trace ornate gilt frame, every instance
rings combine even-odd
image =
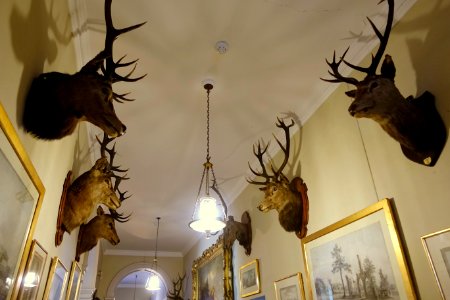
[[[365,258],[371,260],[383,254],[384,260],[374,260],[376,269],[383,267],[385,271],[391,270],[393,278],[388,279],[396,286],[401,299],[416,299],[415,291],[393,214],[390,199],[382,199],[374,204],[322,229],[302,239],[302,245],[309,289],[310,299],[317,299],[316,291],[321,290],[321,278],[325,276],[332,277],[330,264],[333,259],[331,252],[339,252],[341,257],[355,269],[355,274],[358,269],[358,261],[354,258],[360,255],[362,265]],[[373,255],[368,249],[372,249],[376,251]],[[334,251],[333,247],[341,248]]]
[[[17,261],[14,258],[15,266],[12,266],[12,281],[9,289],[7,298],[16,299],[18,295],[23,278],[26,262],[30,252],[32,240],[43,199],[45,191],[44,185],[40,179],[18,136],[1,103],[0,104],[0,154],[10,163],[16,174],[7,173],[4,169],[0,174],[0,181],[9,176],[16,176],[21,180],[25,187],[23,192],[24,196],[26,192],[31,196],[33,201],[30,211],[26,212],[28,217],[27,224],[19,225],[15,223],[16,231],[20,227],[25,236],[21,237],[17,236],[7,241],[9,246],[15,243],[19,243],[19,249],[13,253],[9,253],[11,261],[11,255],[18,255]],[[0,205],[3,210],[8,210],[9,214],[17,218],[17,214],[8,204],[11,199],[4,198],[5,190],[0,197]]]
[[[232,257],[232,251],[231,247],[227,250],[223,245],[223,235],[221,235],[213,245],[202,253],[201,257],[197,258],[193,263],[192,268],[192,296],[193,300],[200,300],[199,291],[200,286],[199,279],[199,274],[200,270],[218,256],[222,257],[223,263],[223,277],[223,300],[234,300],[233,289],[233,285],[232,278],[233,280]],[[221,299],[221,295],[217,296]]]

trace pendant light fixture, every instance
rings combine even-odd
[[[195,206],[191,221],[188,225],[194,230],[199,232],[206,233],[206,239],[223,229],[226,225],[227,215],[227,210],[226,205],[218,189],[213,167],[209,151],[209,146],[210,136],[209,131],[210,111],[209,107],[210,101],[210,92],[213,88],[213,85],[211,81],[204,81],[204,88],[207,93],[207,123],[206,130],[207,134],[206,139],[206,161],[203,165],[203,172],[199,188]],[[215,192],[219,198],[220,202],[210,194],[211,189]]]
[[[157,259],[158,243],[159,231],[160,217],[157,217],[157,228],[156,243],[153,262],[153,268],[154,272],[151,272],[149,277],[148,278],[146,283],[145,288],[146,289],[150,291],[156,291],[160,290],[160,279],[157,273],[157,265],[158,261]]]

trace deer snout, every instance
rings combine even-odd
[[[124,134],[125,134],[127,127],[123,124],[122,123],[122,128],[119,134],[120,136]]]
[[[114,236],[110,241],[111,244],[115,246],[116,245],[120,243],[120,238],[118,236]]]

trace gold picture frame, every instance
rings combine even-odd
[[[431,268],[435,277],[442,299],[450,299],[450,227],[421,237],[421,240],[426,254]]]
[[[255,259],[240,267],[239,273],[239,277],[240,297],[247,297],[261,292],[260,282],[259,261],[258,259]]]
[[[416,299],[415,293],[407,264],[392,211],[390,199],[383,199],[368,207],[318,231],[306,237],[301,240],[309,288],[310,299],[317,299],[328,296],[339,297],[362,294],[361,296],[369,296],[375,292],[382,295],[398,295],[398,299]]]
[[[36,171],[3,107],[0,102],[0,170],[0,187],[1,191],[0,198],[0,206],[4,213],[0,213],[0,217],[3,221],[0,230],[5,233],[0,242],[0,276],[0,282],[5,282],[0,287],[0,298],[17,299],[22,281],[27,259],[29,255],[33,236],[45,192],[45,188]]]
[[[63,298],[67,282],[68,276],[68,271],[67,269],[58,257],[53,257],[51,263],[49,270],[49,273],[43,297],[44,300],[62,300]]]
[[[219,299],[230,300],[234,299],[233,292],[233,284],[232,280],[233,276],[232,263],[232,252],[231,247],[227,248],[223,247],[223,235],[221,235],[214,244],[203,252],[201,256],[194,261],[192,267],[192,294],[193,300],[198,300],[205,299],[212,289],[214,291],[215,299]]]
[[[292,275],[282,278],[278,280],[274,281],[274,286],[275,290],[276,300],[305,300],[305,293],[302,274],[299,272]]]
[[[36,300],[41,283],[44,268],[47,258],[47,251],[41,246],[37,240],[33,240],[31,246],[25,268],[22,283],[20,287],[18,299],[21,300]]]
[[[81,281],[82,274],[82,270],[80,266],[76,261],[72,261],[67,290],[65,300],[73,300],[78,299],[78,295]]]

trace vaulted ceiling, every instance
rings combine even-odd
[[[104,242],[105,249],[117,251],[150,251],[154,249],[156,234],[156,217],[161,217],[158,251],[184,253],[202,236],[188,227],[199,186],[206,154],[206,93],[201,82],[206,79],[213,79],[215,88],[211,91],[210,152],[220,191],[229,205],[246,185],[245,179],[249,174],[247,162],[254,162],[251,146],[261,138],[269,141],[272,133],[279,133],[275,125],[277,117],[293,117],[300,126],[310,117],[337,85],[321,81],[320,77],[327,77],[326,58],[331,58],[335,49],[339,55],[349,46],[348,60],[356,63],[370,52],[378,42],[366,19],[367,15],[382,29],[386,18],[387,5],[376,0],[192,0],[188,1],[172,0],[114,0],[112,6],[113,21],[116,27],[124,27],[146,21],[143,27],[119,37],[114,44],[115,59],[127,54],[126,59],[139,59],[135,75],[148,75],[136,83],[116,83],[113,88],[119,92],[129,92],[134,102],[115,105],[117,114],[128,129],[126,134],[117,139],[117,161],[128,170],[129,180],[121,184],[133,196],[124,202],[119,212],[133,213],[129,222],[116,224],[121,241],[116,247]],[[102,49],[105,35],[103,0],[88,0],[74,12],[81,36],[80,42],[82,59],[86,62]],[[396,0],[396,21],[414,4],[415,0]],[[219,53],[215,46],[218,41],[226,41],[229,46],[226,53]]]

